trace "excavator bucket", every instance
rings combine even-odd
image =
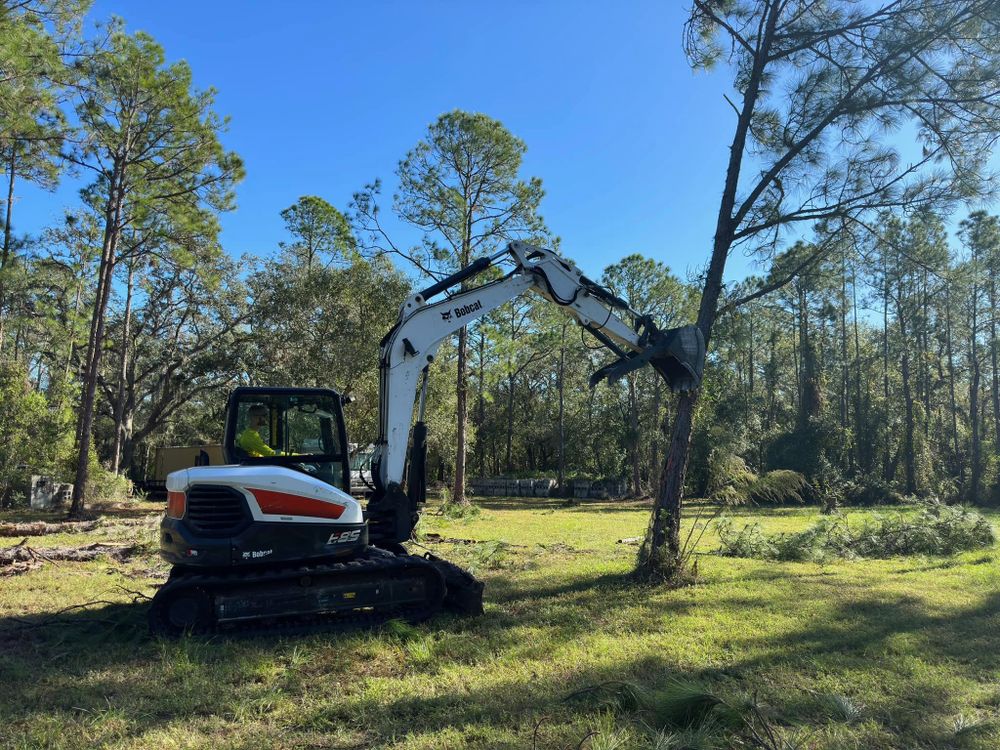
[[[605,378],[613,384],[626,374],[649,364],[660,374],[674,392],[683,392],[696,389],[700,386],[705,363],[706,349],[703,335],[696,325],[689,325],[660,331],[653,330],[643,351],[630,354],[596,371],[590,378],[591,388]]]

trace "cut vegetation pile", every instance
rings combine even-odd
[[[716,525],[721,546],[719,553],[726,556],[782,561],[821,561],[828,558],[886,558],[903,555],[949,555],[991,546],[996,538],[990,522],[979,513],[963,506],[948,506],[936,501],[923,502],[917,514],[874,514],[860,522],[851,522],[846,515],[836,515],[821,519],[804,530],[791,533],[766,534],[758,523],[747,524],[737,531],[731,521],[722,518]]]

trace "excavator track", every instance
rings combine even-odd
[[[296,634],[321,630],[373,627],[392,619],[420,622],[439,612],[444,605],[446,590],[445,576],[438,563],[413,555],[392,553],[370,548],[365,555],[343,562],[330,562],[251,570],[246,569],[221,572],[176,571],[153,598],[148,618],[150,632],[155,636],[175,637],[185,634]]]

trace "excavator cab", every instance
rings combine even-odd
[[[342,409],[343,397],[331,389],[301,388],[241,387],[233,390],[227,403],[226,425],[223,449],[228,464],[283,466],[301,471],[336,487],[345,492],[350,492],[350,472],[347,437]]]

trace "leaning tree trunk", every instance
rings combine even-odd
[[[694,411],[698,396],[697,390],[680,396],[672,437],[668,449],[646,537],[638,555],[636,571],[638,577],[655,580],[672,580],[682,574],[683,561],[680,540],[681,507],[690,446]],[[768,14],[764,31],[751,68],[747,75],[741,109],[731,145],[725,183],[720,203],[711,257],[703,289],[697,323],[708,346],[717,313],[726,262],[733,240],[737,223],[734,217],[742,160],[750,127],[764,76],[764,72],[781,7],[775,4]]]

